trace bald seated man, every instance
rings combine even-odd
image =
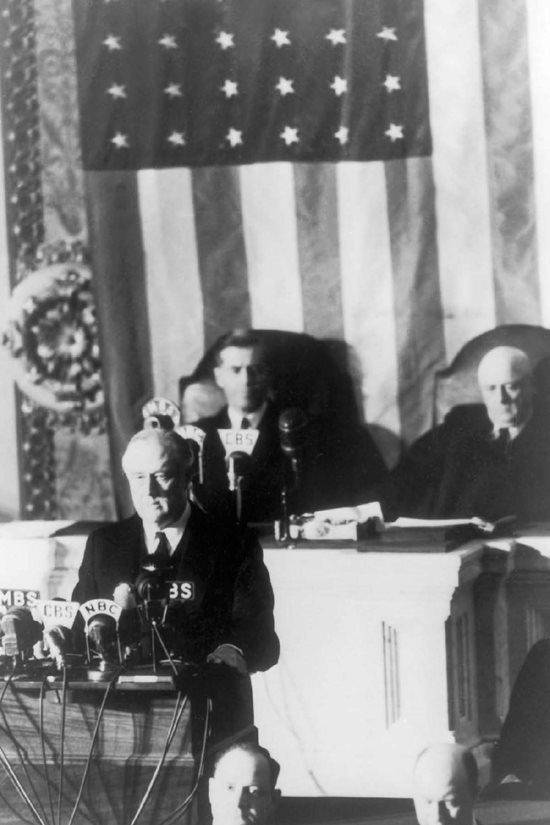
[[[416,815],[419,825],[475,825],[474,805],[478,789],[478,771],[475,759],[469,749],[450,743],[432,744],[420,753],[415,766],[413,780],[413,796]]]
[[[500,346],[491,350],[481,359],[478,369],[478,382],[484,403],[463,405],[453,408],[442,423],[418,439],[404,455],[383,486],[374,493],[381,500],[385,517],[390,520],[400,515],[427,518],[469,518],[476,516],[492,521],[511,516],[523,522],[550,520],[550,451],[549,424],[537,402],[536,389],[531,364],[526,353],[516,347]]]
[[[215,763],[212,777],[210,778],[208,791],[212,817],[212,825],[266,825],[270,821],[280,794],[275,788],[280,766],[271,757],[267,750],[255,744],[241,744],[237,743],[221,753]]]

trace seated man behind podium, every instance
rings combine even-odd
[[[258,431],[258,438],[243,474],[243,522],[269,522],[281,517],[281,492],[285,486],[289,489],[290,511],[296,513],[332,506],[356,503],[354,499],[354,469],[336,439],[330,422],[320,416],[312,417],[298,410],[296,418],[287,419],[291,429],[289,439],[298,438],[299,479],[294,477],[289,456],[282,451],[278,418],[283,411],[274,400],[277,388],[272,386],[272,375],[261,336],[253,330],[235,330],[224,337],[218,346],[214,374],[217,384],[225,393],[227,404],[218,414],[195,422],[206,434],[203,451],[204,484],[199,496],[209,510],[230,509],[225,453],[217,429],[254,429]],[[369,469],[372,479],[380,477],[385,469],[374,443],[369,439]],[[299,415],[303,415],[304,427],[300,426]]]
[[[481,359],[478,369],[478,379],[484,403],[458,406],[451,410],[442,424],[426,434],[413,444],[390,475],[388,482],[379,492],[386,517],[407,516],[427,518],[480,517],[493,521],[512,515],[525,522],[550,519],[550,440],[544,412],[537,403],[533,373],[528,356],[517,347],[501,346],[491,350]]]
[[[474,805],[478,790],[478,770],[474,756],[467,748],[451,743],[441,743],[428,746],[418,757],[414,770],[413,783],[413,795],[416,815],[419,825],[475,825]]]
[[[204,484],[200,494],[208,509],[215,512],[232,507],[228,493],[229,487],[224,448],[218,434],[218,429],[258,429],[258,438],[252,455],[246,466],[246,474],[243,486],[244,516],[245,521],[260,522],[272,520],[278,516],[280,505],[280,492],[285,480],[286,460],[280,449],[278,426],[278,413],[270,399],[270,373],[266,362],[264,349],[258,336],[252,330],[237,330],[224,337],[217,351],[214,375],[217,384],[224,392],[227,403],[218,414],[194,422],[206,433],[203,449]]]
[[[121,522],[99,528],[89,536],[72,599],[81,603],[96,597],[112,598],[119,585],[132,587],[147,557],[168,555],[166,562],[174,570],[174,579],[194,582],[194,598],[185,604],[184,629],[178,642],[179,653],[184,660],[201,664],[206,660],[224,664],[240,674],[267,669],[277,662],[279,651],[279,642],[274,630],[273,608],[274,600],[268,572],[263,563],[260,544],[248,534],[239,534],[230,526],[212,521],[187,497],[193,455],[186,441],[173,431],[147,429],[139,432],[130,440],[122,461],[136,513]]]

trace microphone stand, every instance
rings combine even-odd
[[[279,540],[288,544],[290,537],[290,521],[288,509],[288,488],[286,482],[281,491],[281,515]]]
[[[285,481],[281,493],[281,509],[280,532],[279,540],[284,543],[287,547],[295,545],[296,539],[290,535],[290,506],[291,494],[299,488],[301,476],[300,467],[298,460],[294,455],[291,459],[292,475],[292,482]]]

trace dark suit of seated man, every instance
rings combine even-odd
[[[301,444],[297,448],[298,478],[294,476],[290,458],[282,451],[279,418],[282,411],[272,399],[273,394],[268,360],[260,336],[252,330],[235,330],[221,341],[216,354],[215,380],[226,396],[227,404],[218,414],[195,422],[206,434],[203,451],[204,484],[199,496],[208,509],[231,508],[227,495],[228,482],[224,448],[217,433],[219,429],[251,428],[258,431],[258,437],[243,477],[243,522],[268,522],[281,517],[281,491],[288,487],[291,511],[297,513],[326,507],[356,503],[357,487],[353,462],[353,450],[340,444],[333,434],[330,421],[304,414],[304,426],[301,432],[299,420],[289,422]],[[374,482],[385,473],[384,463],[370,435],[365,434],[363,446],[370,482]]]
[[[123,468],[129,483],[136,514],[118,523],[99,528],[88,539],[72,599],[81,603],[96,597],[112,598],[118,587],[131,590],[146,561],[154,560],[166,566],[173,579],[193,583],[193,598],[175,606],[174,618],[166,640],[175,655],[185,661],[201,664],[207,661],[227,665],[225,672],[237,675],[235,694],[237,707],[225,707],[222,714],[214,707],[213,735],[219,738],[252,724],[252,713],[249,672],[267,669],[278,661],[279,643],[274,628],[273,609],[274,599],[269,577],[258,541],[250,534],[237,533],[232,526],[213,521],[186,498],[193,458],[187,442],[172,430],[148,429],[136,434],[130,441],[123,458]],[[128,614],[129,619],[135,614],[130,605],[120,618]]]
[[[528,653],[515,682],[511,693],[509,709],[492,756],[492,783],[485,791],[487,798],[550,798],[550,638],[544,638],[535,643]]]
[[[483,356],[478,369],[478,379],[484,404],[456,406],[441,424],[414,443],[390,474],[388,482],[374,492],[374,496],[380,498],[386,518],[393,518],[399,515],[424,518],[478,516],[492,521],[512,515],[525,522],[550,519],[550,442],[547,417],[537,404],[531,364],[523,351],[513,347],[497,347]]]

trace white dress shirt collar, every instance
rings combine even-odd
[[[230,421],[231,429],[241,429],[243,417],[249,421],[250,428],[254,429],[258,429],[261,421],[267,408],[267,402],[264,401],[261,407],[254,411],[246,414],[241,411],[228,407],[228,414]]]
[[[496,439],[499,437],[501,430],[507,430],[509,435],[510,441],[513,441],[523,430],[528,423],[528,419],[523,422],[521,426],[511,426],[494,428],[493,433],[494,438]]]
[[[155,551],[157,542],[156,535],[159,532],[163,532],[166,536],[170,549],[171,556],[173,554],[181,539],[188,523],[191,512],[191,507],[188,501],[181,516],[175,521],[160,530],[157,525],[144,525],[145,537],[147,549],[150,554]]]

